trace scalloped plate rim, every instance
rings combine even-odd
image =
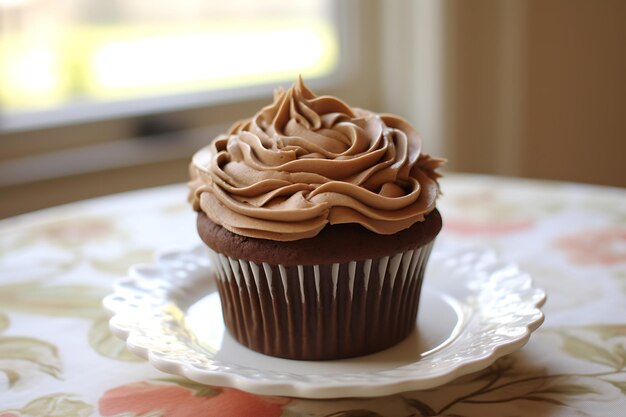
[[[487,353],[467,359],[455,366],[432,372],[429,376],[408,374],[391,382],[381,382],[374,379],[364,379],[353,383],[325,381],[323,387],[318,383],[293,380],[271,381],[234,374],[229,374],[221,370],[198,369],[187,363],[161,356],[147,347],[133,343],[133,329],[126,329],[117,322],[121,314],[110,300],[120,292],[119,283],[144,279],[137,272],[137,267],[154,266],[165,256],[192,253],[205,248],[196,246],[189,250],[156,251],[155,262],[132,265],[127,276],[117,280],[114,285],[114,292],[103,299],[103,304],[112,316],[110,320],[110,328],[115,336],[125,341],[130,351],[148,360],[150,364],[160,371],[185,377],[201,384],[221,386],[239,389],[258,395],[276,395],[315,399],[325,399],[355,397],[369,397],[391,395],[401,392],[431,389],[448,383],[459,377],[483,370],[494,363],[497,359],[510,354],[521,348],[529,341],[531,334],[541,326],[546,318],[540,309],[546,301],[545,291],[533,286],[531,278],[526,278],[529,290],[533,290],[535,297],[533,305],[537,317],[525,324],[526,331],[521,335],[505,343],[495,344]],[[511,263],[502,263],[492,251],[478,250],[464,250],[458,253],[472,253],[493,256],[498,262],[507,267],[518,267]],[[453,259],[455,255],[443,255],[445,259]],[[437,254],[444,252],[435,247]],[[366,371],[363,376],[373,374]]]

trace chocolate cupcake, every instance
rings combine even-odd
[[[227,330],[242,344],[265,354],[293,359],[324,360],[360,356],[385,349],[401,341],[414,329],[424,271],[434,240],[441,228],[441,218],[434,205],[439,192],[436,170],[444,161],[421,153],[421,140],[414,128],[401,118],[350,107],[337,98],[312,94],[299,79],[290,89],[277,91],[274,102],[249,119],[238,122],[229,131],[195,154],[190,167],[192,205],[198,213],[198,233],[211,250]]]

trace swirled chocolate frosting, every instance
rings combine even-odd
[[[227,134],[217,137],[212,143],[195,154],[190,165],[190,198],[195,210],[205,212],[213,222],[238,235],[281,241],[289,241],[313,237],[328,224],[357,223],[378,234],[393,234],[423,220],[434,208],[439,191],[436,169],[445,161],[421,153],[421,137],[408,122],[399,117],[351,107],[335,97],[315,95],[299,80],[287,90],[277,90],[273,103],[250,118],[235,123]]]

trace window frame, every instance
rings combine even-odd
[[[235,103],[248,103],[271,95],[277,83],[268,83],[242,87],[163,95],[130,99],[98,102],[84,102],[76,101],[55,109],[23,112],[2,112],[0,107],[0,135],[33,131],[52,128],[70,128],[74,125],[82,125],[90,123],[106,121],[128,123],[137,118],[158,114],[180,113],[205,108],[214,108]],[[328,75],[306,80],[307,84],[315,89],[326,90],[339,88],[349,80],[358,58],[354,52],[358,50],[356,29],[359,22],[354,20],[359,5],[352,1],[333,3],[331,19],[336,27],[339,40],[339,61],[336,69]],[[285,80],[278,84],[287,85],[291,81]]]

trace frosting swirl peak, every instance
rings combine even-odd
[[[281,241],[287,241],[313,237],[327,224],[358,223],[379,234],[392,234],[409,227],[433,210],[439,190],[436,170],[444,161],[421,153],[421,139],[413,127],[402,118],[351,107],[335,97],[314,95],[299,79],[289,90],[277,89],[273,104],[261,109],[254,117],[234,123],[227,135],[218,136],[210,145],[195,153],[190,168],[190,198],[195,210],[204,211],[212,221],[239,235]]]

